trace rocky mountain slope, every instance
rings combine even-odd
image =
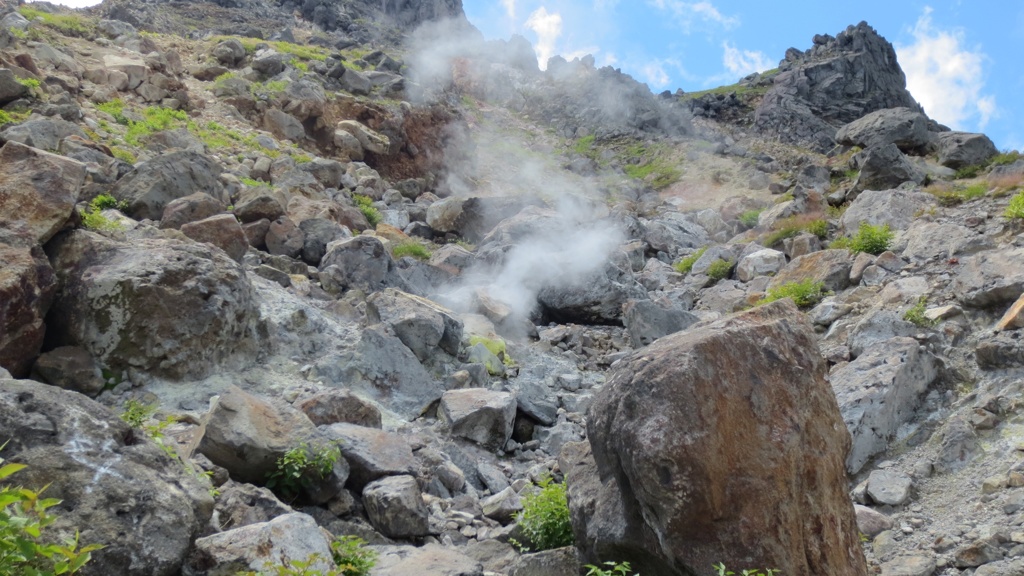
[[[775,568],[785,575],[1024,575],[1024,501],[1019,404],[1022,383],[1024,159],[997,151],[985,135],[954,132],[928,118],[910,95],[891,46],[864,22],[787,53],[779,68],[706,93],[656,94],[618,70],[554,58],[543,72],[525,39],[487,42],[465,21],[459,0],[147,2],[112,0],[86,12],[0,2],[0,437],[3,459],[28,466],[7,480],[60,499],[49,534],[102,544],[79,574],[144,576],[333,571],[361,537],[378,556],[370,575],[559,575],[587,573],[583,565],[626,561],[643,576],[712,575],[718,562],[733,570]],[[550,480],[566,488],[574,544],[549,550],[518,514]]]

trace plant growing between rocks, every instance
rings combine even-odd
[[[769,290],[766,296],[756,303],[762,305],[782,299],[789,298],[800,308],[809,308],[815,305],[819,302],[827,295],[822,282],[816,282],[811,279],[799,282],[790,282]]]
[[[340,450],[334,444],[311,447],[308,443],[303,443],[298,446],[289,450],[277,460],[277,469],[267,476],[266,487],[288,500],[293,501],[300,494],[302,490],[311,487],[328,476],[340,457]]]
[[[524,552],[532,550],[539,551],[552,549],[571,545],[574,541],[566,492],[565,483],[556,483],[550,476],[546,476],[539,482],[537,491],[526,495],[523,499],[523,510],[517,514],[516,520],[526,539],[526,543],[512,542]]]
[[[631,568],[629,562],[625,562],[617,563],[613,561],[609,561],[602,564],[608,568],[603,568],[593,565],[589,565],[584,566],[588,571],[586,576],[630,576]],[[631,576],[641,576],[637,572]]]
[[[733,268],[734,262],[730,260],[723,260],[719,259],[709,265],[706,273],[708,277],[717,282],[718,281],[728,278]]]
[[[781,574],[778,570],[772,569],[766,569],[762,571],[761,569],[744,569],[739,573],[739,576],[774,576],[777,574]],[[716,576],[737,576],[736,572],[727,569],[723,563],[720,563],[712,567],[716,570]]]
[[[375,228],[382,220],[382,216],[379,211],[372,205],[373,203],[372,199],[367,196],[357,194],[352,197],[355,204],[367,220],[371,228]]]
[[[699,249],[694,253],[684,257],[672,267],[680,274],[687,274],[691,272],[694,264],[706,251],[707,247],[706,246]]]
[[[929,328],[935,325],[936,321],[926,317],[925,314],[927,303],[927,296],[921,296],[915,304],[903,314],[903,318],[908,321],[920,327]]]
[[[856,253],[863,252],[874,255],[878,255],[888,250],[894,235],[888,224],[884,225],[872,225],[866,222],[861,222],[857,234],[851,237],[837,238],[828,246],[832,249],[844,248]]]
[[[1019,219],[1024,218],[1024,191],[1021,191],[1011,198],[1008,206],[1004,212],[1004,216],[1009,219]]]

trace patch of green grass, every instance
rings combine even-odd
[[[927,318],[925,315],[927,304],[927,296],[921,296],[915,304],[904,313],[903,318],[908,321],[920,327],[928,328],[935,325],[937,321]]]
[[[18,79],[18,82],[31,90],[36,90],[40,88],[41,84],[39,80],[32,78],[25,78],[23,79]]]
[[[682,95],[683,100],[697,99],[709,94],[722,95],[727,95],[731,93],[736,93],[737,97],[742,98],[764,95],[768,90],[768,86],[760,87],[755,87],[745,86],[737,84],[723,86],[701,91],[686,93]]]
[[[824,288],[823,282],[817,282],[812,279],[808,279],[800,282],[790,282],[769,290],[766,296],[756,303],[759,305],[765,304],[786,298],[792,299],[797,306],[801,308],[808,308],[814,306],[824,298],[828,293]]]
[[[808,223],[804,226],[804,230],[817,236],[818,238],[823,240],[827,238],[828,232],[828,221],[821,219],[817,219]]]
[[[255,179],[244,177],[239,179],[243,185],[251,187],[257,187],[262,186],[265,184]]]
[[[797,236],[804,231],[804,227],[799,225],[791,225],[787,226],[784,226],[768,235],[763,242],[765,247],[772,248],[782,243],[783,240]]]
[[[125,134],[125,141],[134,146],[140,146],[142,138],[157,132],[183,127],[188,120],[188,115],[184,111],[152,106],[143,110],[144,121],[129,121],[128,129]]]
[[[579,139],[574,143],[573,150],[578,154],[586,156],[591,152],[595,142],[595,135],[589,135]]]
[[[687,274],[691,272],[694,264],[706,251],[708,247],[706,246],[699,249],[695,252],[683,258],[673,266],[676,271],[681,274]]]
[[[111,146],[110,148],[111,152],[115,158],[134,165],[137,159],[135,155],[130,151],[120,147],[116,146]]]
[[[112,116],[117,123],[125,126],[129,125],[129,120],[124,114],[125,103],[120,98],[103,103],[97,104],[96,109]]]
[[[519,528],[529,543],[525,544],[514,542],[522,551],[531,550],[543,551],[571,545],[574,541],[566,492],[565,483],[555,483],[548,475],[539,482],[539,491],[527,494],[522,498],[523,509],[516,517]]]
[[[96,20],[75,14],[52,14],[26,6],[22,6],[17,9],[21,15],[30,21],[41,21],[44,26],[58,31],[66,35],[84,37],[88,37],[95,34]]]
[[[28,118],[30,113],[26,112],[10,112],[0,109],[0,126],[10,123],[21,122]]]
[[[293,58],[288,62],[291,66],[302,72],[308,72],[309,68],[307,63],[297,58]]]
[[[392,256],[396,259],[408,256],[425,261],[430,259],[431,255],[431,251],[420,243],[413,240],[408,240],[396,244],[392,250]]]
[[[289,81],[285,80],[279,80],[275,81],[269,81],[264,83],[256,82],[252,83],[250,87],[251,93],[254,95],[265,95],[270,96],[282,93],[288,88]]]
[[[739,217],[739,221],[748,228],[753,228],[757,226],[759,221],[759,217],[763,209],[758,209],[756,210],[750,210],[742,213]]]
[[[624,170],[627,175],[632,178],[644,181],[648,181],[653,189],[658,190],[664,189],[679,180],[682,174],[681,170],[664,157],[656,157],[643,164],[630,164],[625,166]]]
[[[994,166],[1001,166],[1011,164],[1024,157],[1020,152],[1014,151],[1009,151],[997,155],[989,161],[989,165]]]
[[[361,195],[353,195],[353,200],[356,206],[362,213],[367,220],[371,229],[375,228],[382,220],[382,216],[378,210],[373,205],[373,200],[367,196]]]
[[[121,223],[111,220],[102,214],[102,210],[111,209],[125,210],[127,207],[124,202],[120,202],[110,195],[100,194],[90,202],[89,206],[85,210],[81,212],[82,225],[88,229],[100,231],[117,231],[122,229]]]
[[[956,171],[954,177],[956,179],[964,179],[976,177],[985,167],[984,165],[974,165],[961,168]]]
[[[838,238],[831,243],[830,249],[845,248],[855,252],[863,252],[875,255],[880,254],[888,249],[895,235],[888,225],[872,225],[866,222],[861,222],[857,232],[854,236],[846,238]]]
[[[719,259],[710,264],[706,272],[707,276],[716,282],[729,277],[730,274],[734,265],[733,261]]]
[[[291,55],[302,60],[314,60],[321,61],[326,60],[330,52],[325,48],[317,46],[309,46],[281,41],[268,41],[252,38],[232,36],[218,36],[211,39],[215,42],[220,42],[225,40],[232,39],[239,41],[248,54],[253,54],[256,50],[256,46],[260,44],[267,44],[278,52]]]
[[[25,30],[19,28],[11,27],[7,30],[12,36],[20,40],[22,40],[28,37],[28,35]]]
[[[1011,219],[1019,219],[1024,218],[1024,190],[1012,197],[1007,208],[1004,213],[1004,217]]]

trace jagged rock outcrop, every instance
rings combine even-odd
[[[816,36],[814,46],[807,51],[789,50],[772,85],[756,109],[754,125],[762,134],[789,143],[808,146],[819,151],[826,151],[835,145],[836,129],[877,110],[902,107],[918,112],[924,112],[907,90],[905,76],[898,64],[894,47],[865,22],[849,27],[834,38],[827,36]]]
[[[825,379],[826,369],[810,325],[798,315],[792,303],[781,301],[659,340],[619,365],[588,411],[588,432],[596,471],[581,452],[565,468],[571,489],[570,498],[577,544],[587,562],[609,557],[630,561],[637,571],[649,576],[711,575],[711,564],[772,566],[789,575],[866,575],[866,565],[861,552],[852,504],[846,494],[843,456],[851,443],[832,392]]]

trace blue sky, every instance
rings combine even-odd
[[[532,42],[543,63],[550,55],[577,56],[593,53],[598,64],[617,67],[658,91],[679,89],[694,91],[731,83],[752,72],[776,67],[789,46],[807,50],[815,33],[835,35],[847,26],[865,20],[895,46],[912,94],[933,118],[955,129],[986,132],[1000,149],[1024,149],[1024,3],[1013,0],[860,0],[856,2],[712,0],[463,0],[467,18],[489,38],[506,38],[517,32]]]

